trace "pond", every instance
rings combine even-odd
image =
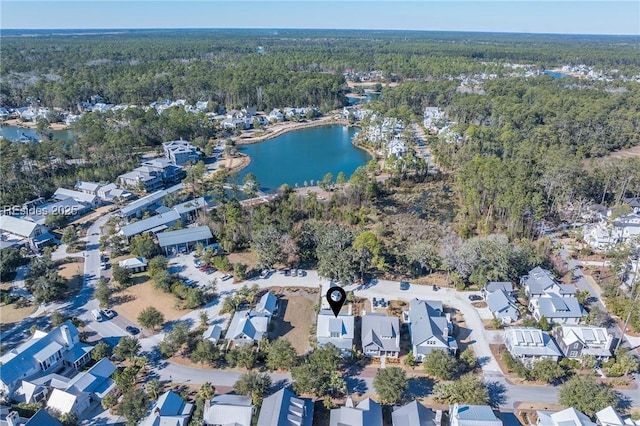
[[[283,184],[288,184],[292,187],[310,185],[312,180],[314,184],[325,176],[329,172],[333,174],[334,182],[337,175],[342,170],[348,179],[356,168],[364,165],[372,158],[368,153],[354,146],[351,142],[354,135],[358,133],[358,129],[342,125],[332,125],[308,129],[296,130],[266,141],[254,144],[240,146],[239,151],[250,156],[251,162],[249,166],[239,172],[239,183],[249,173],[255,174],[263,192],[275,192]]]
[[[0,135],[5,138],[12,141],[18,141],[22,135],[24,135],[30,138],[34,138],[41,139],[40,134],[39,136],[35,129],[24,128],[16,126],[0,126]],[[74,138],[73,133],[69,130],[48,130],[52,134],[52,138],[65,141],[73,140]]]

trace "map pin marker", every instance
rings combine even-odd
[[[326,298],[336,318],[340,311],[346,300],[346,294],[343,288],[336,286],[329,288],[326,294]]]

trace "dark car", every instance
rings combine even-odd
[[[403,290],[408,290],[410,287],[410,283],[405,281],[401,281],[400,284],[400,289]]]
[[[474,301],[481,301],[482,299],[482,297],[478,295],[473,294],[468,296],[469,300]]]
[[[136,327],[132,326],[127,326],[126,329],[127,332],[132,335],[136,335],[140,333],[140,329]]]

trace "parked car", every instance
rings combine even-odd
[[[103,309],[102,312],[103,315],[110,319],[114,317],[115,317],[116,314],[115,311],[114,311],[110,309]]]
[[[482,300],[482,296],[473,294],[468,296],[469,300],[474,301],[480,301]]]
[[[299,274],[298,273],[297,269],[292,269],[291,272],[291,276],[295,277]]]
[[[232,275],[228,274],[224,274],[221,278],[222,281],[226,281],[232,278]]]
[[[406,281],[400,281],[400,289],[403,290],[408,290],[410,287],[410,283]]]
[[[437,291],[439,289],[438,286],[434,285],[433,285],[432,289],[433,291]]]
[[[126,329],[127,332],[132,335],[136,335],[140,333],[140,329],[136,327],[132,326],[127,326]]]
[[[271,273],[271,271],[267,269],[263,269],[260,274],[260,278],[265,279],[269,277]]]

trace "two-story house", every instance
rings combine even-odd
[[[201,154],[197,148],[187,141],[181,140],[165,142],[164,141],[163,146],[165,157],[172,161],[176,165],[180,166],[196,162],[201,158]]]
[[[526,366],[531,367],[535,361],[548,358],[556,361],[563,355],[549,334],[541,330],[534,328],[525,328],[511,327],[505,329],[505,345],[507,349],[514,358],[523,362]]]
[[[384,356],[392,358],[398,358],[400,350],[400,336],[399,319],[396,317],[391,317],[381,314],[370,313],[363,316],[361,322],[361,330],[363,354],[368,357],[379,357]]]
[[[575,296],[576,290],[574,285],[559,284],[549,271],[540,267],[536,267],[530,271],[528,275],[522,277],[521,282],[529,299],[529,310],[538,321],[544,316],[551,324],[575,324],[579,323],[585,312]]]
[[[332,344],[341,350],[342,354],[346,354],[353,349],[354,329],[354,317],[349,313],[340,313],[336,318],[331,310],[320,310],[317,319],[317,329],[316,334],[318,346],[321,347],[327,344]]]
[[[453,333],[453,326],[448,316],[443,313],[442,302],[420,300],[416,298],[409,302],[409,310],[403,314],[404,319],[409,325],[409,329],[412,345],[412,349],[415,359],[421,361],[433,350],[438,349],[454,354],[457,352],[458,346]]]
[[[606,328],[602,327],[579,325],[563,325],[554,329],[553,333],[556,340],[565,357],[572,359],[580,359],[582,355],[590,355],[601,361],[606,361],[612,356],[611,351],[611,347],[613,336],[609,334]]]

